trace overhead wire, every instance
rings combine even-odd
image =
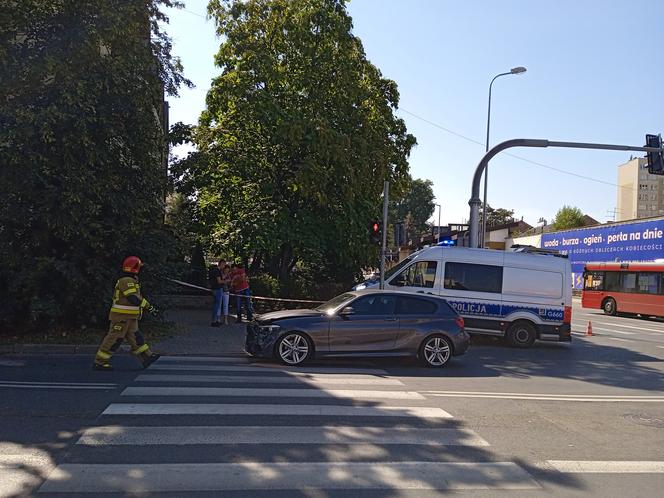
[[[560,173],[598,183],[623,189],[628,189],[637,192],[638,190],[636,187],[622,186],[618,184],[604,180],[580,174],[545,164],[514,154],[506,152],[504,154],[514,158],[534,165],[540,167],[555,171]],[[485,147],[485,143],[464,135],[425,118],[405,109],[400,107],[398,110],[416,118],[441,130],[467,141],[480,146]]]

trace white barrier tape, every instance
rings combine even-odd
[[[287,302],[291,302],[308,303],[321,304],[325,302],[325,301],[310,300],[292,299],[275,298],[256,296],[247,296],[251,299],[268,301]],[[211,293],[213,291],[211,289],[199,286],[175,279],[167,278],[169,281],[188,287],[209,292]],[[230,293],[229,296],[235,296],[248,297],[243,294],[238,294]]]

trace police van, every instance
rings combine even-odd
[[[530,347],[537,339],[571,342],[572,288],[571,264],[565,255],[529,247],[520,247],[513,251],[504,251],[444,246],[427,247],[414,253],[385,273],[385,289],[407,291],[437,295],[445,298],[465,320],[466,329],[469,333],[504,337],[513,346],[525,348]],[[356,290],[377,285],[377,282],[366,282],[355,287]]]

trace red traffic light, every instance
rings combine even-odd
[[[372,225],[372,232],[376,234],[380,233],[380,224],[376,222],[375,221]]]

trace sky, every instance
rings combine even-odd
[[[354,23],[353,33],[362,40],[368,59],[399,86],[400,98],[398,114],[418,141],[409,159],[412,177],[432,180],[436,203],[441,204],[441,224],[467,222],[472,175],[485,150],[489,82],[494,76],[521,65],[527,68],[526,74],[502,76],[493,83],[490,132],[490,145],[514,138],[535,138],[562,141],[606,143],[643,146],[646,133],[664,133],[664,100],[661,93],[664,70],[661,56],[664,3],[658,0],[558,0],[554,2],[505,0],[353,0],[347,6]],[[535,225],[541,216],[551,222],[560,206],[572,205],[601,222],[612,220],[617,202],[617,167],[630,159],[630,152],[519,148],[500,154],[490,162],[488,204],[514,210],[515,216]],[[181,90],[179,98],[169,98],[171,122],[197,123],[212,78],[220,73],[212,60],[222,40],[216,36],[213,21],[206,19],[206,0],[185,0],[184,10],[169,10],[170,24],[166,29],[173,39],[174,53],[181,58],[187,76],[197,87]],[[438,222],[438,208],[431,219]]]

